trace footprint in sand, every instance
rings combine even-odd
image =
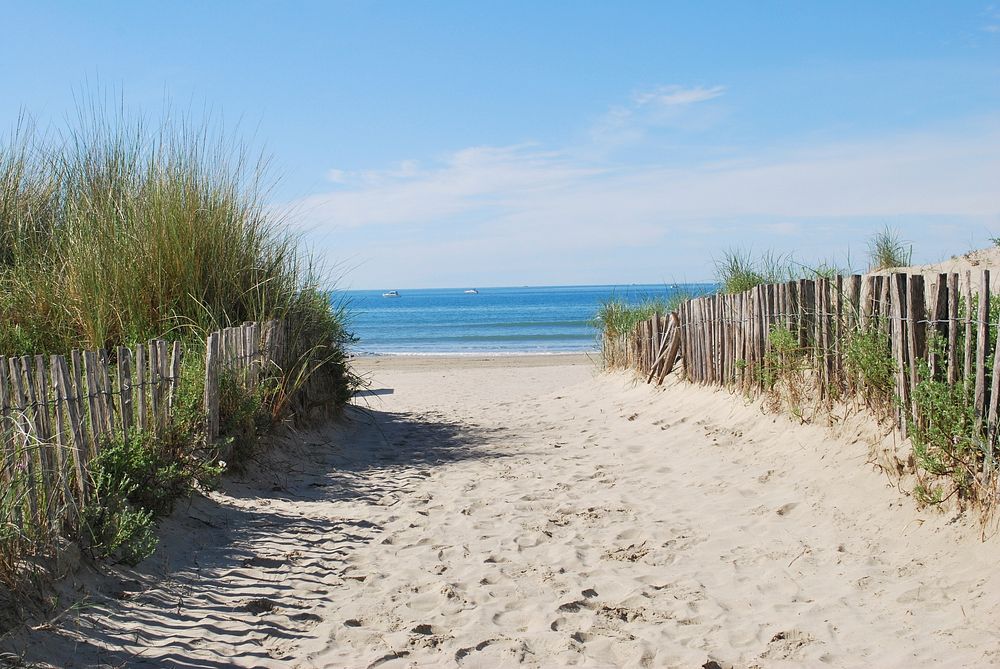
[[[776,514],[780,516],[786,516],[799,505],[796,503],[788,503],[783,505],[776,510]]]
[[[761,659],[778,660],[795,660],[803,648],[814,642],[814,637],[804,632],[795,629],[779,632],[773,636],[766,650],[760,655]]]

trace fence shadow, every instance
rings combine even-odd
[[[413,482],[424,480],[435,466],[470,459],[508,457],[504,453],[490,447],[491,443],[509,437],[509,428],[489,428],[473,424],[444,420],[431,415],[393,412],[351,406],[346,408],[340,419],[317,430],[299,435],[294,441],[262,453],[247,477],[249,481],[270,480],[269,497],[286,500],[343,500],[377,502],[386,495],[400,492]],[[254,489],[234,481],[225,487],[227,493],[238,498],[258,495]]]
[[[79,658],[78,666],[173,667],[209,669],[240,665],[280,665],[285,654],[308,636],[318,617],[309,610],[326,601],[345,579],[358,578],[349,559],[354,551],[380,537],[382,527],[364,518],[330,518],[330,508],[310,516],[309,505],[345,502],[359,514],[357,503],[386,505],[405,502],[403,495],[410,487],[425,482],[437,466],[468,459],[504,457],[489,446],[507,432],[425,416],[349,407],[338,421],[264,449],[243,475],[227,477],[219,495],[199,496],[179,507],[161,525],[161,549],[135,570],[119,569],[91,592],[86,606],[61,618],[59,624],[26,632],[1,644],[0,650],[15,650],[23,664],[62,665],[70,658]],[[229,646],[232,652],[223,656],[205,647],[207,637],[215,648]],[[147,650],[144,654],[130,651],[138,646]]]

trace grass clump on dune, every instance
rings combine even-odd
[[[813,264],[805,264],[796,260],[791,254],[783,255],[769,251],[756,256],[751,251],[742,249],[731,249],[724,252],[721,257],[715,260],[716,279],[721,293],[728,294],[739,294],[761,285],[778,284],[801,279],[831,279],[840,274],[849,274],[850,270],[840,267],[837,263],[826,260]]]
[[[638,323],[649,319],[656,314],[665,314],[675,309],[686,298],[676,297],[648,297],[638,302],[630,302],[623,298],[615,297],[602,302],[595,318],[595,324],[601,334],[601,346],[603,367],[610,369],[625,365],[628,338]]]
[[[739,249],[731,249],[724,252],[721,257],[715,261],[716,278],[722,293],[729,294],[739,294],[760,285],[785,282],[792,273],[790,258],[772,253],[765,253],[755,258],[750,251]]]
[[[901,238],[897,232],[887,227],[885,229],[873,235],[869,242],[870,271],[879,271],[909,266],[912,260],[912,247],[907,245]]]
[[[596,319],[600,330],[607,336],[613,337],[630,333],[637,323],[649,319],[655,314],[669,313],[667,300],[660,298],[648,298],[638,303],[631,303],[621,298],[611,298],[600,305]]]
[[[332,372],[346,380],[344,345],[350,338],[322,286],[324,277],[300,249],[299,240],[286,229],[284,218],[267,207],[266,163],[231,141],[211,138],[207,128],[172,122],[154,127],[94,108],[80,114],[78,125],[63,133],[40,134],[22,122],[0,152],[0,355],[65,352],[73,348],[108,348],[159,337],[202,339],[210,331],[247,321],[286,320],[300,356],[307,357],[314,372]]]
[[[203,407],[205,338],[209,332],[250,321],[282,320],[287,330],[284,369],[267,369],[268,381],[251,394],[242,388],[221,398],[220,416],[224,429],[223,442],[252,441],[264,428],[297,412],[309,412],[300,389],[309,387],[309,402],[331,408],[348,400],[356,382],[347,365],[346,345],[351,341],[342,310],[331,302],[324,276],[279,214],[269,208],[266,163],[232,141],[213,138],[210,128],[176,121],[154,126],[94,106],[81,113],[76,124],[63,132],[38,132],[24,120],[0,146],[0,356],[67,353],[73,349],[108,349],[114,359],[114,346],[133,346],[153,338],[180,340],[185,352],[178,397],[165,434],[137,433],[103,445],[105,454],[86,473],[97,493],[84,514],[87,526],[76,540],[96,554],[115,554],[134,562],[148,554],[154,544],[149,525],[171,506],[168,501],[217,474],[205,463],[217,462],[216,444],[205,444]],[[23,556],[43,552],[43,534],[21,525],[9,536],[0,532],[0,582],[12,583]],[[0,499],[1,518],[13,518],[19,500]],[[150,500],[150,490],[165,496]]]

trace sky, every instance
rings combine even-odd
[[[212,119],[270,156],[276,183],[269,202],[346,288],[662,283],[712,280],[714,260],[732,248],[792,253],[804,264],[830,261],[864,270],[869,237],[888,226],[912,244],[914,261],[931,262],[987,245],[1000,233],[1000,4],[961,1],[601,2],[587,0],[368,2],[16,2],[0,1],[6,29],[0,48],[0,131],[6,135],[25,112],[43,126],[64,127],[82,98],[110,95],[136,114],[157,118],[170,109]]]

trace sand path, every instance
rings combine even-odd
[[[214,667],[609,666],[842,666],[987,665],[1000,662],[998,547],[995,540],[981,543],[970,520],[913,510],[912,503],[865,463],[866,447],[831,440],[823,429],[772,418],[726,393],[681,386],[657,392],[621,376],[598,376],[584,360],[450,364],[384,360],[368,362],[374,377],[367,410],[351,409],[349,420],[266,454],[255,473],[177,512],[167,524],[164,545],[145,565],[61,619],[57,627],[32,633],[29,658],[58,666]]]

